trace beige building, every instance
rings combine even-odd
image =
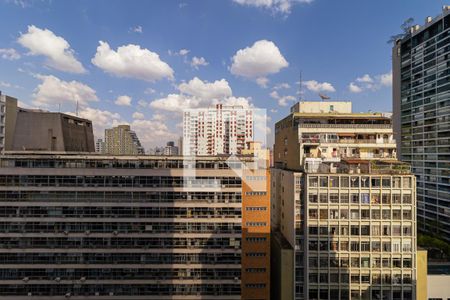
[[[416,299],[416,209],[415,178],[412,174],[409,166],[397,161],[395,144],[390,118],[380,113],[351,113],[351,102],[302,102],[295,104],[289,116],[275,124],[274,166],[272,170],[271,203],[272,236],[279,232],[294,250],[294,268],[287,269],[292,275],[291,289],[296,299]],[[287,261],[281,257],[273,257],[273,261]],[[276,284],[272,286],[281,286],[286,289],[287,282]],[[272,250],[273,255],[280,253],[280,249]],[[271,266],[275,271],[278,266]]]
[[[144,149],[141,144],[135,132],[131,130],[130,125],[119,125],[110,129],[105,129],[105,141],[104,152],[105,154],[120,155],[140,155],[145,153]]]

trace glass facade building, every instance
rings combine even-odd
[[[394,131],[398,145],[401,160],[411,164],[413,173],[417,176],[417,206],[419,229],[437,232],[443,237],[450,241],[450,12],[445,5],[442,14],[435,18],[428,17],[422,27],[418,25],[411,27],[409,33],[397,41],[393,49],[393,93]]]

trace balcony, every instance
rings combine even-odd
[[[301,141],[302,143],[315,144],[322,144],[326,143],[337,144],[375,144],[379,145],[388,144],[394,144],[397,142],[393,139],[389,140],[389,139],[339,139],[333,139],[311,138],[302,138]]]
[[[302,123],[297,125],[301,128],[339,128],[348,129],[346,128],[353,129],[392,129],[392,125],[390,124],[318,124]]]

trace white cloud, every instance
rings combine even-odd
[[[289,89],[291,86],[287,83],[281,83],[276,85],[272,88],[275,90],[285,89]]]
[[[9,88],[21,89],[22,88],[21,86],[12,84],[8,82],[2,81],[0,81],[0,87]]]
[[[145,117],[143,113],[139,112],[134,112],[132,116],[133,119],[144,119]]]
[[[12,48],[0,48],[0,57],[4,59],[11,60],[16,60],[20,59],[21,55],[14,49]]]
[[[133,131],[134,130],[139,138],[143,146],[147,149],[153,146],[161,146],[163,142],[170,140],[174,140],[179,137],[179,134],[174,133],[169,129],[165,123],[155,120],[139,120],[139,119],[134,121],[130,124]]]
[[[28,32],[23,34],[18,38],[18,42],[24,47],[30,50],[29,55],[42,55],[47,58],[46,65],[52,68],[62,71],[74,73],[85,73],[86,71],[81,63],[75,58],[73,49],[71,49],[70,45],[63,37],[57,36],[51,31],[47,29],[41,29],[33,25],[28,26]]]
[[[277,100],[279,106],[288,106],[289,102],[297,100],[296,99],[296,97],[289,95],[284,96],[280,96],[278,92],[275,90],[269,94],[271,98]]]
[[[117,126],[119,124],[123,124],[128,123],[117,113],[111,112],[106,110],[102,110],[88,107],[85,107],[78,112],[80,117],[88,119],[92,121],[94,130],[95,137],[104,137],[104,129],[109,128],[113,126]],[[68,113],[73,115],[73,113]]]
[[[140,99],[138,102],[138,106],[142,107],[146,107],[148,106],[148,102],[144,101],[146,100]]]
[[[143,92],[148,95],[153,94],[157,91],[156,90],[152,88],[148,88]]]
[[[238,97],[232,96],[232,91],[228,83],[225,79],[217,80],[211,83],[202,80],[196,77],[195,77],[187,83],[182,83],[177,87],[181,94],[170,94],[165,97],[155,100],[150,103],[150,107],[160,110],[175,112],[180,112],[185,109],[204,107],[208,107],[219,102],[228,105],[241,105],[247,107],[251,107],[250,98]]]
[[[335,89],[331,83],[325,82],[321,83],[315,80],[304,81],[303,85],[305,85],[308,90],[315,92],[335,92]]]
[[[179,51],[175,51],[175,52],[171,50],[168,50],[168,54],[171,56],[185,56],[191,51],[187,49],[180,49]]]
[[[373,80],[369,74],[366,74],[361,77],[356,78],[356,81],[359,82],[368,83],[372,83],[373,81]]]
[[[272,113],[276,113],[279,111],[276,109],[270,109],[270,112]]]
[[[142,33],[143,31],[143,30],[142,26],[138,25],[138,26],[133,27],[132,26],[131,31],[137,33]]]
[[[392,87],[392,71],[386,73],[373,76],[366,74],[360,77],[357,77],[354,81],[350,83],[348,87],[350,92],[355,93],[360,93],[366,91],[376,91],[384,87]],[[359,85],[355,84],[355,81],[359,83]]]
[[[350,92],[353,93],[359,93],[363,91],[364,90],[353,82],[351,82],[348,87]]]
[[[187,94],[191,96],[197,97],[201,99],[222,99],[232,95],[232,91],[228,83],[225,79],[217,80],[211,83],[201,80],[197,77],[195,77],[187,83],[181,83],[178,87],[181,93]]]
[[[57,105],[66,103],[70,103],[74,104],[77,103],[82,107],[87,106],[88,102],[97,101],[96,91],[87,85],[77,81],[64,81],[52,75],[35,75],[38,79],[42,80],[42,83],[38,85],[33,94],[34,98],[33,105],[47,107],[51,105]]]
[[[267,88],[268,82],[269,84],[269,79],[266,77],[260,77],[256,79],[256,83],[261,87],[263,88]]]
[[[126,95],[121,95],[120,97],[119,95],[115,101],[115,104],[119,106],[131,106],[131,97],[130,97]]]
[[[201,66],[205,66],[209,65],[209,64],[204,57],[198,57],[194,56],[191,61],[190,64],[193,68],[198,69],[200,65]]]
[[[173,74],[174,72],[170,66],[159,58],[158,54],[137,45],[130,44],[125,46],[118,47],[117,51],[112,50],[107,42],[100,41],[95,56],[92,60],[92,63],[106,72],[121,77],[126,77],[139,79],[152,82],[165,78],[173,79]]]
[[[291,11],[293,5],[297,3],[310,3],[314,1],[312,0],[232,0],[240,5],[244,5],[273,10],[272,11],[274,12],[284,14],[289,14]]]
[[[271,41],[261,40],[256,42],[250,47],[238,50],[232,59],[232,64],[230,70],[232,74],[248,78],[257,78],[264,77],[270,74],[278,73],[283,68],[287,67],[289,64],[283,56],[276,45]]]
[[[380,81],[381,85],[389,87],[392,86],[392,72],[387,72],[389,73],[381,74],[380,77]]]

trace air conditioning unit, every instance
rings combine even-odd
[[[60,277],[58,277],[54,279],[56,280],[54,281],[60,282],[61,278],[60,280]]]
[[[29,281],[29,277],[25,277],[22,279],[24,282],[28,282]]]
[[[82,282],[86,281],[86,277],[81,277],[80,280]]]

